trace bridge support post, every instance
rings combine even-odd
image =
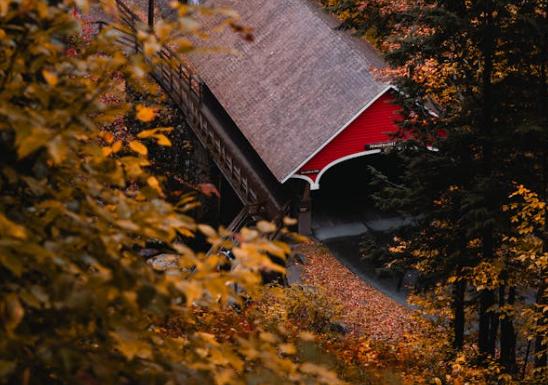
[[[298,206],[298,232],[303,235],[312,235],[311,219],[311,197],[310,186],[307,182],[300,202]]]
[[[155,5],[154,4],[154,0],[148,0],[148,25],[151,30],[154,26],[154,9]]]

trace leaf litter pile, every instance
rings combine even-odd
[[[344,309],[340,319],[349,328],[349,333],[358,336],[364,336],[372,340],[387,342],[401,342],[405,334],[412,331],[414,323],[412,318],[413,312],[363,281],[360,277],[351,271],[335,258],[326,247],[317,243],[312,242],[298,246],[298,251],[306,256],[306,261],[302,275],[303,284],[322,287]]]

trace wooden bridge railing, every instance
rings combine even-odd
[[[147,61],[151,68],[151,75],[184,114],[190,127],[202,145],[206,148],[216,165],[230,184],[245,206],[245,212],[252,216],[259,216],[273,220],[281,216],[285,212],[286,202],[272,188],[266,179],[271,177],[249,162],[249,154],[244,154],[238,144],[233,138],[234,134],[219,121],[209,106],[204,103],[203,93],[205,86],[198,76],[191,71],[170,48],[164,46],[155,56],[154,60]],[[143,21],[120,0],[116,0],[120,19],[127,28],[134,32]],[[126,48],[142,52],[143,46],[137,39],[135,34],[122,34],[119,41]]]

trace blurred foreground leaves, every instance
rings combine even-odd
[[[189,325],[196,324],[196,307],[232,311],[227,306],[242,303],[242,292],[251,295],[260,283],[259,270],[274,267],[267,253],[285,258],[290,249],[284,243],[267,240],[272,227],[264,222],[256,229],[245,229],[234,237],[240,240],[234,251],[239,267],[228,272],[217,269],[224,257],[214,253],[210,255],[193,251],[185,242],[199,231],[216,247],[232,248],[228,232],[197,224],[187,213],[193,199],[183,195],[178,203],[164,201],[161,177],[150,175],[147,142],[151,138],[160,145],[169,146],[168,128],[155,128],[129,140],[116,138],[104,128],[136,109],[138,120],[153,123],[157,107],[132,104],[111,94],[122,82],[137,89],[147,84],[145,59],[138,55],[125,55],[116,44],[118,26],[108,27],[96,36],[86,36],[87,44],[74,47],[74,41],[80,40],[87,29],[76,16],[75,7],[88,8],[85,1],[0,0],[0,383],[43,384],[151,384],[314,383],[337,384],[334,374],[321,367],[292,360],[294,348],[281,331],[275,334],[257,328],[249,336],[223,341],[207,332],[185,328],[176,336],[167,336],[154,326],[175,315]],[[148,54],[153,53],[167,39],[181,51],[192,49],[188,38],[200,29],[192,20],[190,9],[176,4],[180,15],[175,23],[158,23],[155,31],[136,31]],[[162,273],[153,270],[138,253],[151,239],[178,254],[178,268]],[[109,1],[101,12],[115,16],[114,2]],[[222,22],[234,28],[233,15],[226,11]]]

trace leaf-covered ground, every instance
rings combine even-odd
[[[298,246],[298,251],[307,256],[302,277],[303,284],[323,287],[328,294],[341,304],[344,310],[342,320],[349,329],[349,333],[359,336],[365,336],[371,339],[386,342],[400,342],[406,332],[411,331],[413,327],[412,311],[406,308],[384,294],[373,288],[346,267],[333,256],[326,247],[318,243],[312,242]]]

